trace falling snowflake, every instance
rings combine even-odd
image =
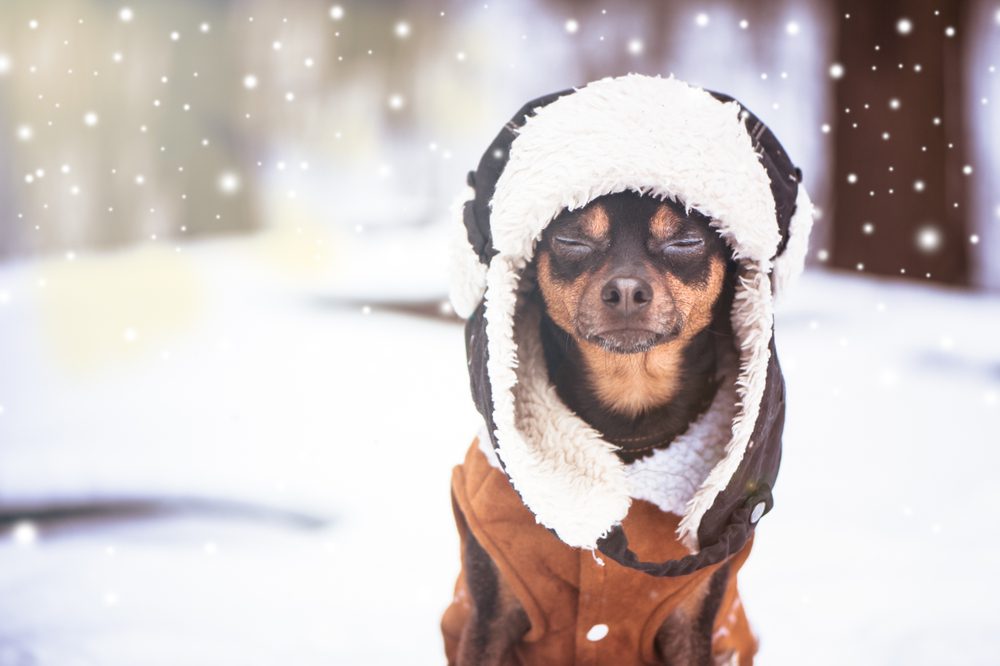
[[[917,235],[917,245],[920,250],[926,253],[933,253],[940,249],[942,242],[942,236],[940,230],[936,226],[930,225],[926,225],[918,230]]]
[[[38,528],[33,522],[26,520],[16,522],[11,531],[11,538],[16,545],[23,547],[29,547],[34,545],[38,539]]]
[[[223,194],[230,195],[234,194],[239,191],[241,184],[240,178],[236,173],[229,171],[221,173],[218,179],[218,188]]]

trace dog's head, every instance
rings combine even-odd
[[[616,354],[641,354],[666,343],[688,340],[711,324],[714,307],[724,289],[730,255],[726,244],[710,226],[707,217],[673,202],[626,192],[600,197],[580,210],[564,212],[547,227],[539,246],[537,258],[538,283],[550,319],[578,342]]]

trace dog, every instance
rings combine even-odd
[[[598,198],[580,210],[562,213],[543,233],[535,265],[538,288],[535,295],[543,305],[541,333],[549,375],[563,402],[619,448],[619,457],[628,464],[667,445],[709,406],[717,389],[716,370],[717,349],[733,344],[728,314],[732,306],[735,265],[726,246],[704,216],[672,202],[627,192]],[[472,536],[466,543],[462,559],[474,611],[461,636],[458,666],[505,664],[511,648],[530,628],[526,613],[482,546]],[[689,593],[690,598],[667,618],[655,637],[661,663],[682,666],[711,664],[712,631],[726,584],[727,569],[722,569]]]
[[[533,99],[507,122],[471,173],[454,244],[450,301],[465,323],[470,389],[484,427],[452,474],[451,494],[463,565],[441,625],[448,662],[457,665],[614,664],[751,665],[757,647],[738,593],[737,575],[749,555],[758,521],[771,510],[782,445],[786,392],[773,337],[773,303],[802,270],[813,210],[797,169],[767,126],[731,97],[660,77],[626,75]]]

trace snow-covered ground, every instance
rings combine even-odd
[[[449,476],[479,424],[469,396],[460,325],[392,313],[365,299],[438,297],[444,293],[440,235],[433,229],[422,234],[310,244],[273,234],[172,249],[143,248],[103,256],[0,266],[0,513],[90,502],[140,502],[139,510],[90,519],[4,523],[0,543],[0,665],[312,664],[442,664],[438,619],[450,595],[459,560],[448,491]],[[789,387],[785,451],[774,511],[763,521],[742,581],[745,604],[761,640],[761,664],[995,664],[1000,650],[1000,575],[997,571],[1000,449],[1000,298],[846,275],[809,273],[779,311],[777,339]]]

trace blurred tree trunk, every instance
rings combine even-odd
[[[925,278],[960,284],[969,282],[966,240],[969,234],[963,136],[961,32],[948,36],[946,29],[959,26],[966,0],[941,3],[930,0],[890,0],[874,3],[857,0],[838,0],[837,60],[845,70],[837,85],[835,160],[835,216],[832,259],[833,265],[879,274]],[[910,32],[897,28],[902,17],[910,20]]]
[[[1000,98],[1000,78],[997,74],[997,67],[1000,63],[1000,18],[997,13],[1000,9],[995,0],[971,0],[966,3],[960,26],[964,40],[962,51],[967,119],[965,139],[969,149],[967,155],[975,170],[970,183],[970,209],[966,212],[972,231],[977,237],[976,242],[970,244],[970,281],[974,286],[1000,291],[1000,222],[1000,114],[996,106]]]

